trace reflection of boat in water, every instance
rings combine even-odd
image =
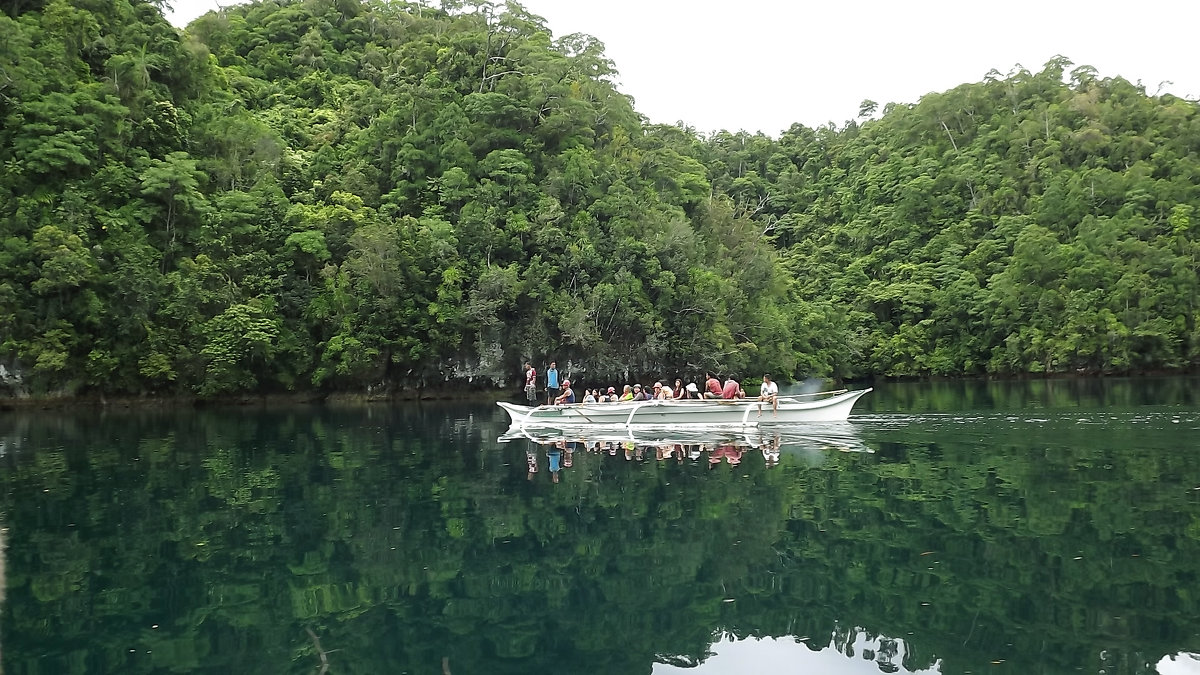
[[[769,428],[741,428],[718,425],[684,425],[649,427],[635,427],[620,425],[597,425],[565,427],[527,427],[513,426],[497,440],[502,443],[525,440],[544,445],[567,443],[595,444],[660,448],[680,448],[733,446],[744,449],[758,449],[768,453],[782,453],[807,456],[814,460],[827,450],[847,452],[872,452],[861,440],[854,426],[846,422],[827,422],[791,426],[775,425]]]
[[[614,425],[640,426],[696,424],[713,425],[770,426],[803,423],[846,421],[856,401],[872,389],[830,392],[813,396],[804,395],[779,396],[777,411],[773,411],[771,405],[754,399],[716,400],[658,400],[609,403],[584,403],[530,407],[503,402],[497,404],[509,413],[513,426]]]
[[[1200,654],[1185,652],[1181,652],[1164,656],[1156,665],[1156,671],[1161,675],[1194,675],[1200,672]]]

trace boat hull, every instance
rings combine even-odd
[[[872,389],[841,393],[818,400],[806,400],[790,397],[780,397],[777,413],[769,404],[752,399],[725,400],[639,401],[611,403],[594,403],[530,407],[503,402],[497,404],[509,413],[513,426],[546,426],[553,427],[583,425],[659,426],[664,425],[740,425],[747,426],[846,421],[856,401]]]

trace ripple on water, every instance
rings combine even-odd
[[[1077,409],[1052,410],[1040,409],[1034,414],[1022,414],[1005,411],[973,413],[876,413],[853,417],[851,423],[872,443],[938,443],[955,442],[980,447],[1000,444],[1012,447],[1055,447],[1085,443],[1095,447],[1116,449],[1135,446],[1169,448],[1200,447],[1200,436],[1193,433],[1200,430],[1200,411],[1180,411],[1177,406],[1163,409],[1143,408],[1124,410],[1081,411]]]

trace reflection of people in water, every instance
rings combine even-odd
[[[781,439],[778,433],[773,438],[763,443],[761,447],[765,465],[768,469],[779,464]]]
[[[740,443],[731,438],[715,446],[704,443],[640,443],[636,440],[612,441],[569,440],[565,438],[555,440],[545,439],[526,452],[527,458],[527,479],[532,481],[539,470],[538,463],[542,445],[546,446],[546,452],[551,482],[560,483],[562,469],[571,469],[577,457],[586,463],[590,454],[624,456],[625,462],[668,461],[674,458],[680,465],[689,460],[694,463],[703,463],[711,468],[723,462],[735,467],[740,465],[747,451],[761,450],[765,468],[771,468],[780,464],[781,436],[777,433],[769,435],[764,434],[755,439],[748,439]]]
[[[551,476],[552,482],[556,483],[560,482],[559,473],[561,469],[561,463],[564,450],[566,443],[561,440],[556,446],[552,446],[548,451],[549,469]]]
[[[744,450],[741,446],[734,445],[729,447],[729,449],[726,454],[726,461],[731,465],[736,466],[740,463]]]
[[[711,449],[709,453],[709,467],[712,468],[721,463],[726,453],[726,449],[731,446],[723,445],[718,445]]]
[[[731,444],[723,444],[715,448],[710,452],[709,461],[710,468],[720,463],[723,458],[731,465],[737,466],[740,463],[743,452],[741,447]]]
[[[656,459],[660,461],[667,460],[674,458],[681,462],[684,454],[684,446],[681,444],[674,444],[672,445],[662,445],[656,446]]]
[[[530,449],[526,451],[527,457],[527,480],[532,480],[534,476],[538,471],[538,463],[536,449]]]

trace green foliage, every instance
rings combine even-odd
[[[200,329],[205,344],[199,352],[206,361],[206,376],[199,391],[203,395],[251,389],[256,385],[255,366],[269,365],[276,353],[280,327],[272,302],[252,298],[248,303],[233,305],[206,322]]]
[[[415,385],[457,377],[510,382],[522,360],[548,355],[585,364],[596,377],[701,363],[716,368],[756,366],[790,373],[798,358],[786,337],[793,315],[782,272],[771,266],[771,244],[737,213],[703,224],[711,191],[695,137],[670,128],[645,128],[611,81],[614,71],[595,38],[574,34],[555,40],[540,20],[516,4],[444,11],[397,3],[320,2],[237,6],[203,16],[181,37],[144,6],[124,1],[75,9],[60,1],[7,18],[18,106],[4,112],[1,189],[15,197],[0,215],[6,245],[5,288],[31,290],[4,301],[5,317],[19,328],[2,349],[34,368],[42,389],[63,384],[45,378],[86,364],[93,387],[113,391],[192,391],[207,395],[293,386],[300,379],[331,387]],[[63,66],[47,78],[47,64]]]
[[[732,196],[791,254],[797,279],[810,300],[844,306],[861,352],[853,361],[829,360],[838,374],[941,375],[984,373],[1118,372],[1191,367],[1200,362],[1195,342],[1199,252],[1191,217],[1200,199],[1193,177],[1200,168],[1195,142],[1200,116],[1196,104],[1170,96],[1152,97],[1121,78],[1101,79],[1083,66],[1064,84],[1065,59],[1058,57],[1037,75],[1022,70],[926,97],[913,106],[886,105],[881,119],[813,130],[795,125],[776,141],[762,136],[721,133],[707,140],[707,163],[713,183]],[[873,115],[873,102],[863,101],[862,116]]]
[[[613,83],[615,73],[598,40],[579,34],[558,37],[517,3],[444,6],[348,0],[235,5],[203,16],[180,35],[152,5],[128,0],[81,4],[56,1],[14,5],[2,22],[0,102],[0,290],[1,356],[36,367],[29,383],[38,392],[72,386],[129,393],[269,391],[311,381],[323,388],[420,387],[457,380],[510,384],[525,360],[570,362],[599,381],[632,372],[671,377],[680,369],[775,371],[780,377],[1141,370],[1191,367],[1200,361],[1196,227],[1197,105],[1076,68],[1060,57],[1035,76],[1023,70],[927,97],[914,106],[861,104],[861,123],[810,129],[797,125],[778,138],[723,131],[704,138],[687,128],[644,124]],[[223,312],[255,303],[270,309],[275,352],[206,353]]]

